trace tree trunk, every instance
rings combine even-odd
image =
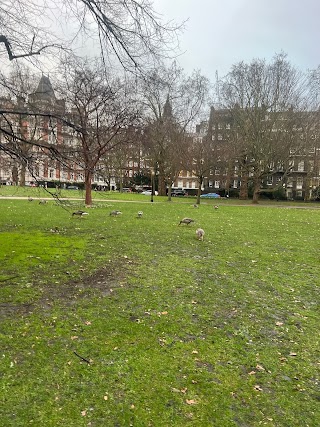
[[[196,202],[199,206],[200,204],[201,197],[200,199],[201,194],[201,190],[203,182],[203,177],[199,177],[198,179],[199,187],[198,185],[197,196],[197,202]]]
[[[173,183],[169,184],[168,189],[168,201],[171,201],[172,195],[171,197],[172,193],[172,184]]]
[[[85,174],[85,205],[87,206],[91,206],[92,204],[92,183],[91,185],[92,179],[92,174],[90,170],[86,169]]]
[[[248,198],[248,172],[245,170],[242,171],[240,188],[239,199],[242,200],[247,200]]]
[[[122,193],[123,191],[123,171],[121,167],[119,170],[119,192]]]
[[[18,185],[18,169],[16,165],[14,165],[12,169],[12,180],[14,185]]]
[[[308,173],[306,177],[305,176],[304,185],[304,200],[305,202],[309,202],[311,198],[311,190],[310,192],[311,186],[311,179],[309,175],[309,170]]]
[[[225,196],[229,196],[229,191],[231,184],[231,178],[229,174],[228,174],[226,179],[224,188],[225,192],[224,196],[225,194]]]
[[[26,166],[23,162],[21,166],[20,175],[19,186],[24,187],[25,185]]]
[[[257,178],[255,178],[254,181],[253,197],[252,202],[254,204],[258,204],[259,202],[259,196],[261,184],[261,181],[259,177]]]
[[[166,183],[164,175],[163,167],[159,164],[158,184],[158,194],[161,196],[166,196]]]

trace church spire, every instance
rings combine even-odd
[[[172,114],[172,107],[170,102],[169,93],[167,96],[167,99],[164,105],[163,112],[163,118],[166,119],[172,119],[173,115]]]

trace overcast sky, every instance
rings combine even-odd
[[[213,81],[217,71],[220,78],[228,72],[232,65],[243,60],[248,62],[255,58],[263,58],[270,61],[275,53],[286,52],[291,63],[303,71],[316,68],[320,63],[320,0],[174,0],[154,0],[154,8],[163,15],[164,20],[172,19],[179,23],[187,19],[186,28],[180,38],[181,50],[186,52],[178,60],[188,73],[195,69],[199,69]]]

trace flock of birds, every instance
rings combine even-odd
[[[205,232],[204,231],[202,228],[198,228],[197,230],[196,228],[196,236],[198,239],[199,240],[203,241],[204,239]],[[178,225],[184,224],[188,225],[195,222],[196,221],[191,218],[186,217],[181,220]]]
[[[197,239],[202,241],[204,240],[205,232],[202,228],[197,228],[196,231],[196,235]],[[191,224],[195,222],[196,221],[191,218],[187,217],[181,220],[178,225],[185,224],[187,225]],[[200,207],[196,204],[193,205],[194,209]],[[218,205],[214,205],[213,209],[218,209]]]
[[[204,240],[205,232],[202,228],[197,228],[196,231],[196,235],[197,239],[202,241]],[[181,220],[180,221],[178,225],[184,224],[187,225],[194,223],[195,221],[194,219],[187,217],[186,217]],[[72,216],[79,216],[81,217],[89,214],[85,211],[79,210],[74,212],[73,212]],[[118,210],[112,210],[109,215],[113,217],[116,217],[122,214],[122,212]],[[143,211],[138,211],[137,216],[137,218],[142,218],[143,216]],[[196,204],[193,205],[194,209],[200,207]],[[214,209],[218,209],[218,208],[217,204],[216,206],[215,204]]]
[[[77,210],[72,213],[72,217],[83,217],[89,215],[89,213],[85,211],[81,210]],[[196,231],[196,235],[197,239],[202,241],[204,240],[205,232],[202,228],[197,228]],[[195,222],[195,220],[191,218],[187,217],[186,217],[181,220],[180,221],[178,225],[180,226],[182,224],[189,225]],[[112,210],[109,215],[113,217],[116,217],[122,214],[122,212],[118,210]],[[138,211],[137,216],[137,218],[142,218],[143,216],[143,211]],[[39,204],[46,204],[47,202],[46,200],[42,199],[39,202]],[[196,204],[193,205],[194,209],[200,207]],[[218,209],[218,205],[214,205],[213,207],[214,209]],[[28,200],[33,202],[33,198],[29,197]]]

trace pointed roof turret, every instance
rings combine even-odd
[[[172,107],[170,101],[169,95],[168,93],[167,99],[164,105],[163,112],[163,117],[166,119],[172,119]]]
[[[47,111],[58,111],[61,113],[65,111],[65,100],[61,99],[57,99],[50,80],[48,76],[42,75],[36,90],[31,94],[29,96],[29,108],[34,109],[39,109]]]
[[[48,76],[42,75],[37,88],[33,95],[39,100],[48,101],[55,101],[55,94],[50,80]]]

